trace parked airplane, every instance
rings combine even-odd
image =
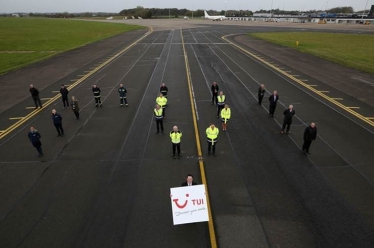
[[[112,15],[111,17],[105,18],[108,20],[113,20],[113,19]]]
[[[208,13],[204,10],[205,19],[216,21],[222,21],[228,19],[224,16],[212,16],[208,15]]]

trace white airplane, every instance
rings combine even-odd
[[[222,21],[228,19],[224,16],[212,16],[208,15],[208,14],[204,9],[204,16],[205,14],[204,18],[209,20],[218,21]]]
[[[108,20],[113,20],[113,19],[112,15],[111,17],[105,18]]]

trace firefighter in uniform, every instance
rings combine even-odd
[[[162,93],[164,97],[166,97],[167,99],[168,89],[165,84],[166,83],[162,83],[160,89],[160,93]]]
[[[228,122],[231,117],[231,110],[227,104],[225,104],[225,105],[221,112],[222,127],[223,131],[226,131],[227,125]]]
[[[178,158],[181,158],[181,152],[180,145],[181,141],[182,133],[178,128],[177,126],[174,126],[172,131],[170,132],[170,136],[172,144],[172,148],[173,154],[172,156],[175,160],[175,153],[177,149],[178,154]]]
[[[160,132],[160,127],[162,135],[164,130],[163,125],[163,110],[157,103],[156,106],[154,110],[154,114],[156,123],[157,130],[156,134],[159,134]]]
[[[101,96],[101,92],[100,87],[99,89],[95,83],[92,88],[92,89],[94,96],[96,104],[96,107],[100,107],[98,106],[102,107]]]
[[[219,129],[213,124],[211,124],[210,127],[207,128],[206,131],[208,146],[208,155],[210,155],[211,149],[212,147],[213,152],[213,156],[215,156],[215,150],[218,136],[219,132]]]
[[[123,87],[123,84],[118,85],[120,86],[118,90],[119,94],[120,102],[120,106],[122,107],[124,103],[126,107],[127,106],[128,106],[127,98],[126,93],[127,95],[127,91],[125,87]]]
[[[159,97],[156,98],[156,102],[162,109],[162,116],[165,117],[165,111],[166,113],[165,109],[167,102],[168,101],[166,97],[165,98],[161,92],[159,96]]]
[[[222,91],[219,94],[218,98],[217,96],[217,118],[221,117],[220,116],[220,114],[225,105],[225,102],[226,98]]]

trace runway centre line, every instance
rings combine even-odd
[[[197,119],[195,110],[197,106],[195,100],[192,85],[191,75],[188,58],[185,47],[184,43],[183,34],[182,28],[180,28],[181,37],[184,56],[185,60],[186,74],[189,91],[191,111],[192,112],[196,143],[199,159],[199,166],[203,185],[204,183],[207,200],[208,211],[209,219],[208,224],[211,246],[213,248],[217,248],[217,244],[214,227],[214,224],[211,211],[210,202],[207,185],[207,181],[206,179],[204,163],[202,159],[202,153],[201,144],[198,127],[197,123]]]

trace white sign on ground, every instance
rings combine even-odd
[[[191,223],[209,221],[208,209],[204,185],[193,185],[195,186],[190,186],[174,188],[170,188],[172,209],[173,221],[174,225],[184,224]]]

